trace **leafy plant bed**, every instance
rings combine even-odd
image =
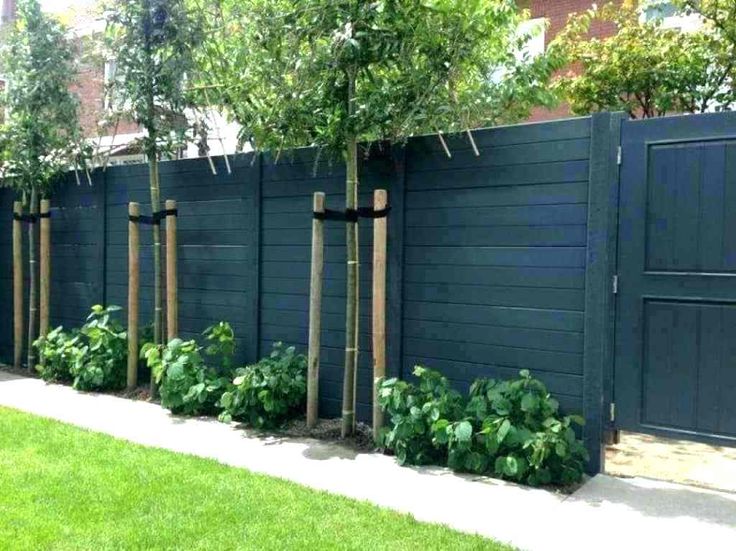
[[[502,381],[479,379],[471,386],[467,398],[451,388],[448,380],[437,371],[418,366],[414,370],[417,384],[393,378],[381,381],[378,396],[381,407],[387,412],[388,426],[382,429],[381,443],[396,453],[399,464],[445,464],[456,471],[492,476],[533,486],[570,486],[581,483],[588,454],[574,427],[584,425],[584,420],[580,416],[560,414],[558,403],[550,394],[542,382],[533,378],[528,370],[522,370],[518,379]]]

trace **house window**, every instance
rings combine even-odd
[[[650,0],[642,3],[642,20],[646,22],[660,22],[662,28],[674,29],[678,29],[684,32],[691,32],[699,30],[703,24],[702,19],[696,14],[686,14],[678,10],[674,2],[670,0]]]
[[[546,18],[536,18],[523,21],[519,26],[519,35],[526,36],[530,38],[519,53],[519,57],[530,59],[541,55],[545,52],[546,44],[545,40]]]

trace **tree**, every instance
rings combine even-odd
[[[144,131],[140,145],[148,160],[151,204],[152,213],[159,212],[161,208],[160,194],[159,161],[163,154],[174,154],[191,138],[190,127],[185,112],[190,100],[186,85],[193,69],[193,51],[201,37],[196,20],[191,17],[183,0],[116,0],[110,3],[106,13],[107,22],[106,41],[109,56],[114,60],[116,69],[109,91],[115,119],[126,118],[140,124]],[[160,345],[163,340],[163,280],[160,227],[153,224],[154,286],[154,341]]]
[[[82,135],[78,120],[78,99],[70,90],[76,71],[74,63],[74,49],[67,38],[65,29],[58,21],[43,14],[37,0],[19,0],[17,6],[17,19],[2,50],[3,70],[9,84],[4,103],[7,114],[1,133],[3,158],[1,176],[4,184],[12,186],[31,215],[38,215],[39,199],[51,195],[53,185],[68,168],[84,165],[84,159],[89,152],[83,144]],[[36,308],[38,289],[36,262],[36,248],[35,223],[28,224],[30,273],[29,284],[28,368],[33,370],[36,359],[33,345],[37,329]]]
[[[736,45],[736,3],[729,0],[676,0],[679,7],[688,13],[698,13],[703,19],[713,30],[721,35],[726,40]]]
[[[573,69],[556,80],[555,86],[575,114],[587,114],[593,111],[612,110],[626,111],[632,118],[661,116],[672,113],[697,113],[719,108],[728,108],[736,102],[734,59],[735,47],[709,28],[688,32],[663,27],[658,20],[642,21],[638,2],[627,0],[621,5],[608,4],[600,8],[595,7],[582,14],[573,17],[551,46],[551,54],[573,65]],[[612,36],[601,39],[587,36],[591,25],[595,20],[614,23],[618,31]]]
[[[284,148],[309,145],[343,156],[346,163],[345,208],[357,209],[359,143],[377,140],[401,140],[418,133],[468,129],[525,116],[534,103],[550,99],[541,85],[551,69],[543,57],[532,62],[518,55],[519,46],[529,39],[516,31],[521,15],[512,0],[221,0],[210,4],[208,37],[201,55],[199,75],[210,85],[217,100],[242,127],[241,141],[253,144],[257,148],[279,152]],[[354,386],[357,361],[358,250],[356,222],[347,222],[347,277],[346,334],[343,389],[343,436],[352,433],[355,421]]]

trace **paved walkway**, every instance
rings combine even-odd
[[[637,550],[660,549],[668,551],[700,549],[717,550],[736,549],[736,495],[640,479],[618,479],[599,475],[570,497],[493,480],[458,475],[441,468],[400,468],[392,458],[376,454],[363,454],[319,441],[260,437],[210,419],[189,419],[174,417],[157,405],[109,396],[77,393],[69,387],[57,386],[0,372],[0,404],[146,445],[215,459],[223,463],[287,479],[307,486],[371,502],[399,511],[406,512],[423,521],[443,523],[459,530],[483,534],[525,549],[542,551]]]
[[[633,477],[639,476],[736,493],[736,447],[725,447],[668,438],[664,438],[641,434],[622,432],[619,443],[608,448],[606,462],[606,473],[616,476]]]

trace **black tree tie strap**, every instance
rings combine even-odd
[[[358,212],[352,209],[348,209],[344,211],[340,211],[325,209],[325,212],[314,212],[313,214],[315,219],[320,220],[326,220],[350,222],[358,222]]]
[[[35,214],[21,214],[13,213],[13,220],[30,224],[35,224],[39,219],[44,218],[50,218],[52,213],[48,212],[49,213]]]
[[[143,215],[136,216],[130,215],[129,219],[131,222],[148,225],[160,225],[161,221],[170,216],[178,216],[178,209],[168,209],[166,210],[158,211],[151,216],[147,216]]]
[[[377,211],[376,211],[371,207],[363,207],[356,210],[354,209],[348,209],[344,211],[340,211],[325,209],[325,212],[313,212],[314,219],[321,220],[330,220],[357,223],[360,218],[369,218],[373,219],[386,217],[390,211],[390,207]]]
[[[370,207],[363,207],[358,209],[358,213],[361,218],[376,219],[383,218],[387,217],[391,209],[389,206],[381,210],[375,210]]]

